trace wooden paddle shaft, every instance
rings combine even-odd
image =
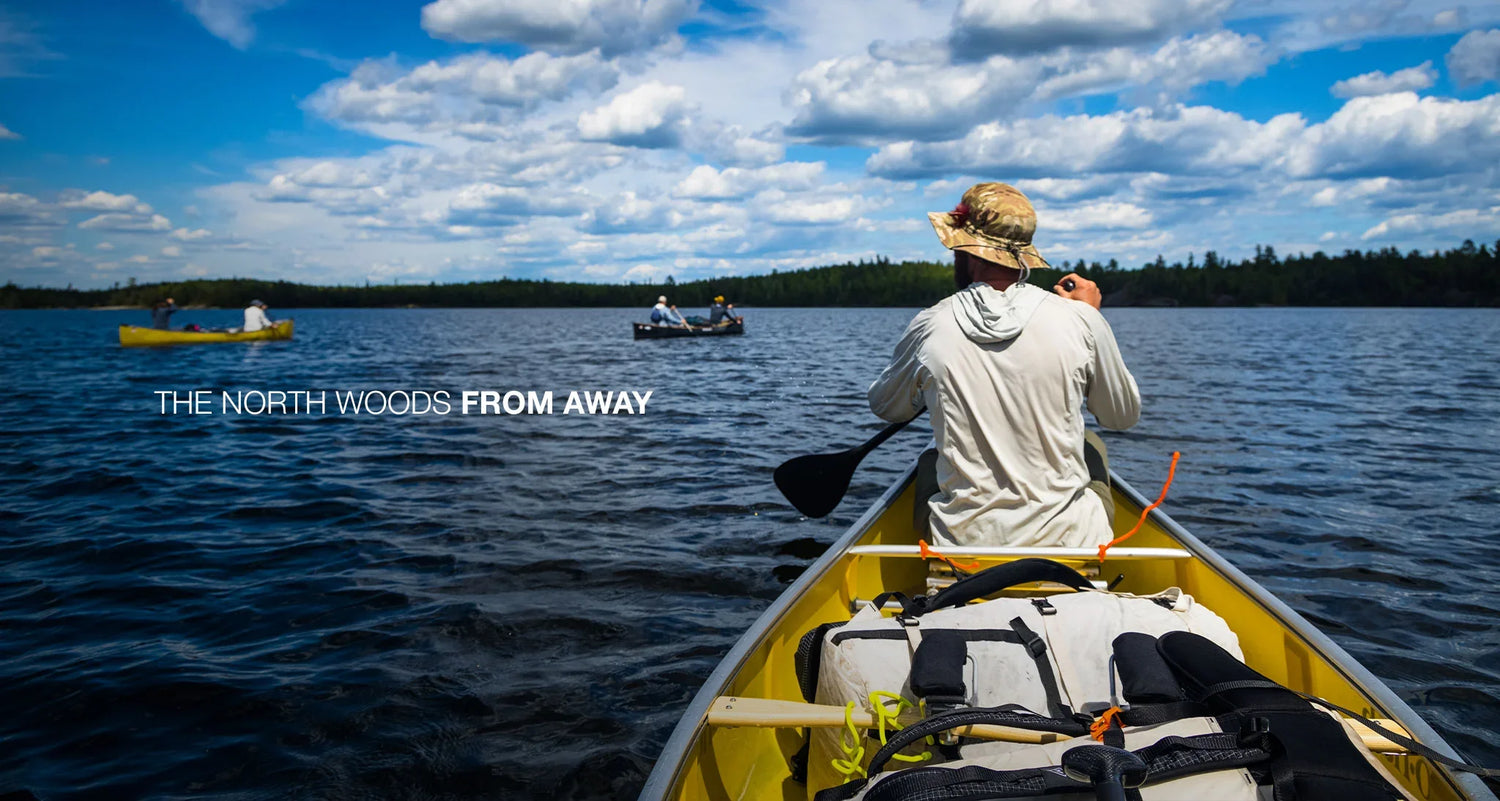
[[[846,711],[841,707],[780,700],[721,696],[716,699],[708,712],[707,721],[710,725],[773,728],[831,728],[847,726]],[[1058,734],[998,725],[973,725],[953,729],[957,735],[981,739],[1033,744],[1051,743],[1065,738]],[[1380,753],[1406,753],[1406,749],[1355,720],[1344,719],[1359,735],[1366,749]],[[856,728],[871,729],[879,726],[874,715],[857,707],[849,716]],[[1410,736],[1401,725],[1389,719],[1374,719],[1375,723],[1391,731],[1406,736]],[[915,715],[901,715],[896,719],[904,727],[922,719]]]

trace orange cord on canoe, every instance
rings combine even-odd
[[[925,539],[919,539],[919,548],[920,554],[923,559],[938,559],[946,563],[951,567],[957,570],[973,571],[979,568],[979,562],[973,562],[965,564],[961,564],[954,561],[931,549]]]
[[[1099,560],[1101,564],[1105,559],[1106,553],[1109,548],[1124,541],[1134,535],[1142,526],[1146,520],[1151,510],[1155,509],[1164,501],[1175,475],[1175,470],[1180,456],[1180,452],[1173,451],[1169,473],[1160,495],[1156,501],[1145,508],[1135,526],[1127,533],[1099,547]]]

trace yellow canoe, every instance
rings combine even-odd
[[[187,344],[262,341],[291,339],[293,335],[293,319],[287,319],[275,323],[272,327],[252,332],[201,331],[165,330],[127,325],[119,326],[119,341],[122,346],[157,346]]]
[[[793,665],[800,636],[820,623],[849,620],[855,607],[890,589],[912,594],[923,592],[928,569],[924,559],[909,553],[919,538],[913,522],[913,471],[909,471],[763,614],[706,681],[669,739],[643,789],[641,799],[729,800],[746,799],[801,801],[810,798],[809,788],[792,778],[791,760],[805,742],[807,729],[712,725],[706,719],[720,696],[802,702]],[[1376,718],[1392,719],[1419,741],[1443,754],[1457,756],[1435,731],[1383,683],[1319,630],[1156,508],[1136,536],[1111,551],[1098,576],[1107,580],[1123,574],[1118,591],[1145,594],[1177,585],[1223,617],[1236,632],[1248,665],[1275,681]],[[1417,799],[1496,799],[1479,779],[1411,754],[1381,754],[1391,772]],[[1132,528],[1148,501],[1115,475],[1116,536]],[[1044,556],[1077,565],[1097,564],[1097,557],[1055,549],[1009,549],[1013,554],[961,557],[987,566],[1025,556]]]

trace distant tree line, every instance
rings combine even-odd
[[[920,261],[893,262],[879,258],[804,270],[676,283],[670,276],[661,284],[600,284],[511,279],[464,283],[325,286],[235,278],[118,286],[95,290],[20,287],[11,282],[0,288],[0,308],[67,308],[109,306],[148,306],[170,295],[180,305],[236,308],[257,297],[277,308],[348,307],[648,307],[662,293],[683,309],[707,305],[716,294],[739,305],[764,307],[927,306],[955,291],[951,264]],[[1030,282],[1050,288],[1064,272],[1076,272],[1100,283],[1107,305],[1210,306],[1284,305],[1299,306],[1500,306],[1500,241],[1493,248],[1466,240],[1460,247],[1442,253],[1401,252],[1394,248],[1329,255],[1322,252],[1279,258],[1271,246],[1257,246],[1254,257],[1236,262],[1225,261],[1212,251],[1169,266],[1162,257],[1137,269],[1122,269],[1117,262],[1059,262],[1058,269],[1036,271]]]

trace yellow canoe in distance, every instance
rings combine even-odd
[[[288,319],[277,322],[270,328],[252,332],[202,331],[165,330],[127,325],[119,326],[120,346],[159,346],[189,344],[285,340],[293,337],[294,320]]]
[[[807,785],[793,777],[792,763],[808,736],[803,724],[711,723],[709,717],[719,697],[802,702],[793,660],[802,635],[820,623],[849,620],[854,610],[886,590],[921,593],[929,570],[915,547],[920,535],[913,523],[913,469],[904,476],[768,608],[708,678],[665,745],[639,797],[645,801],[804,801],[832,783],[831,767],[814,765]],[[1248,665],[1277,682],[1375,717],[1393,720],[1419,742],[1453,757],[1453,749],[1393,691],[1314,626],[1157,508],[1134,537],[1111,551],[1101,567],[1092,549],[948,549],[949,554],[987,566],[1027,556],[1046,556],[1081,567],[1097,566],[1104,582],[1120,577],[1118,591],[1145,594],[1176,585],[1221,615],[1237,634]],[[1422,801],[1493,800],[1497,797],[1474,776],[1457,772],[1413,753],[1380,753],[1380,759],[1411,796]],[[1134,525],[1148,501],[1117,475],[1113,475],[1117,537]]]

